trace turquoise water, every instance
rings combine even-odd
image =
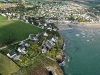
[[[69,29],[71,30],[66,30],[60,31],[61,34],[65,40],[66,45],[65,48],[64,52],[67,57],[65,66],[63,68],[64,73],[66,73],[63,75],[100,75],[100,30],[94,30],[78,29]],[[68,42],[67,40],[68,38]]]

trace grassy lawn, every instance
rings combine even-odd
[[[7,18],[0,15],[0,21],[5,20],[7,20]]]
[[[15,21],[11,20],[12,21],[0,21],[0,43],[5,44],[9,44],[14,42],[23,40],[27,38],[28,38],[29,34],[34,34],[41,33],[43,30],[35,26],[33,26],[29,24],[19,21]],[[1,16],[0,18],[2,18]]]
[[[19,67],[12,61],[5,56],[1,54],[0,55],[0,73],[3,75],[11,75],[11,73],[13,73],[19,70]]]

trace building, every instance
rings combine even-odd
[[[28,47],[31,46],[27,43],[23,41],[22,41],[18,44],[21,46]]]
[[[4,10],[7,8],[16,7],[16,5],[15,4],[7,3],[2,3],[4,4],[0,4],[0,8]]]
[[[18,48],[18,52],[23,53],[21,54],[26,54],[25,50],[25,46],[21,46]]]
[[[17,54],[15,50],[10,51],[7,55],[9,58],[15,58],[13,57],[17,56]]]
[[[47,37],[48,35],[49,34],[45,32],[43,35],[43,36]]]

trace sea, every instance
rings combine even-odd
[[[65,65],[63,66],[62,67],[64,74],[65,75],[100,75],[100,30],[98,29],[87,29],[73,28],[69,28],[65,30],[61,30],[59,31],[63,38],[65,42],[65,47],[63,51],[66,56]]]

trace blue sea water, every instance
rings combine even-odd
[[[82,29],[72,28],[74,29],[62,30],[61,29],[60,33],[63,37],[65,41],[65,45],[66,44],[64,52],[67,57],[65,66],[62,68],[64,72],[64,75],[100,75],[100,30],[95,30],[97,29],[92,30],[88,29]]]

